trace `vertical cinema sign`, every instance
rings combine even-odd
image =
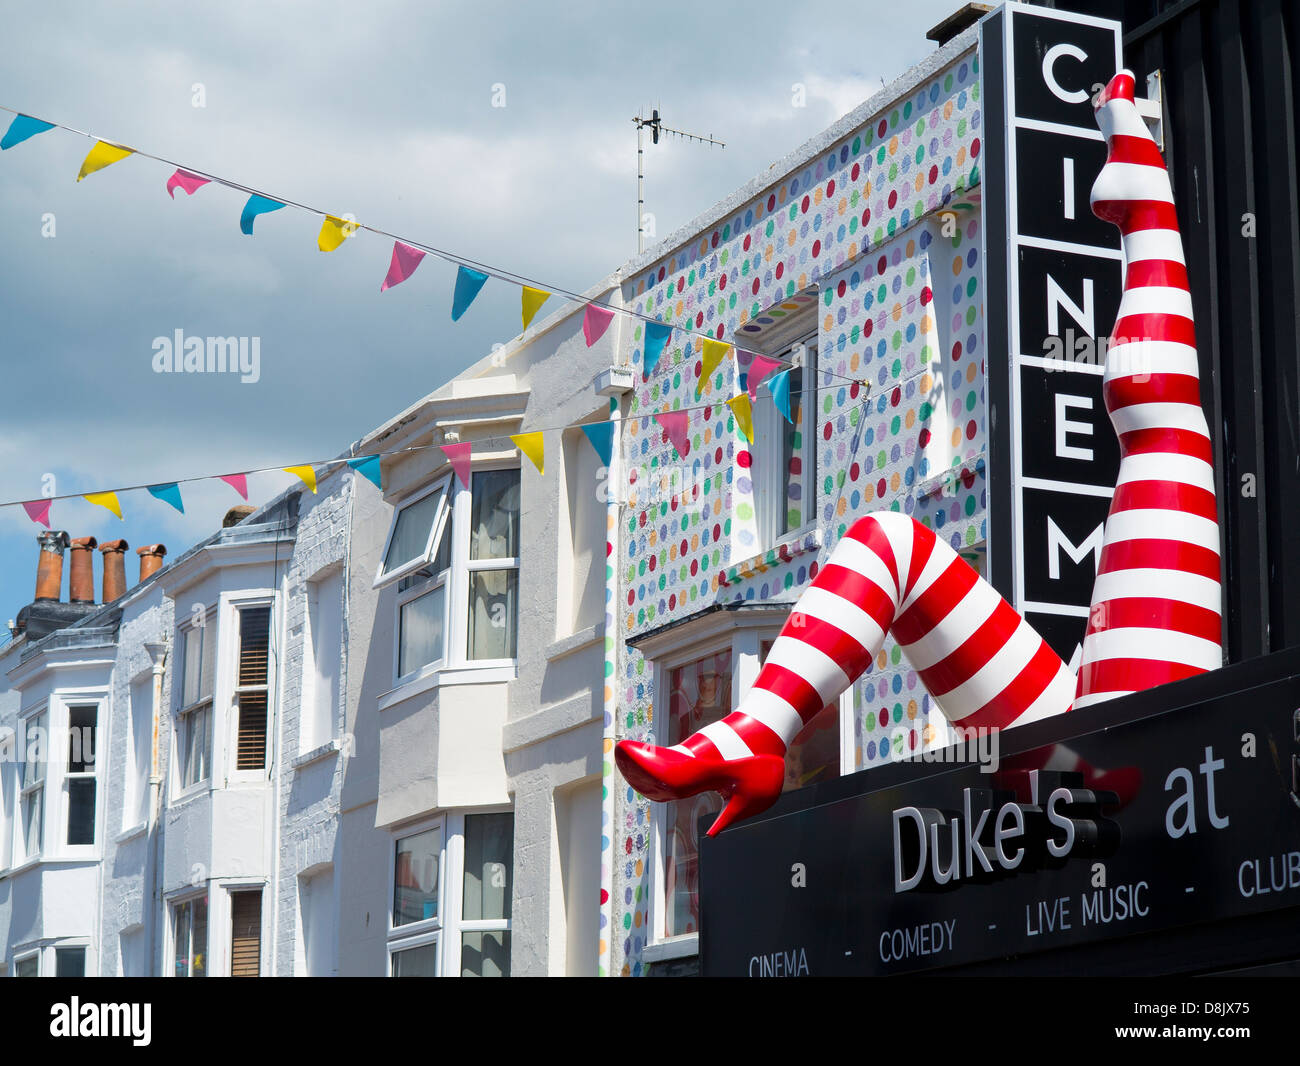
[[[1101,397],[1105,349],[1122,293],[1122,262],[1118,230],[1091,214],[1090,189],[1106,158],[1106,146],[1094,119],[1092,98],[1122,65],[1120,23],[1009,2],[981,22],[980,47],[987,143],[983,184],[989,425],[990,575],[994,584],[1069,663],[1083,639],[1108,509],[1119,469],[1118,445]]]

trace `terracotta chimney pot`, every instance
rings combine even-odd
[[[79,604],[95,604],[94,589],[93,552],[97,545],[97,540],[92,536],[78,538],[71,540],[71,565],[69,585],[69,602]]]
[[[67,532],[47,530],[37,535],[39,550],[35,600],[58,601],[61,595],[61,591],[65,550],[69,544]]]
[[[124,556],[129,546],[125,540],[117,539],[102,544],[99,549],[103,558],[102,587],[102,603],[107,604],[112,603],[127,591]]]
[[[162,567],[167,550],[164,544],[160,543],[146,546],[136,549],[139,557],[139,580],[142,584]]]

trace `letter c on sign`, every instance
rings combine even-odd
[[[1075,104],[1084,102],[1090,97],[1085,89],[1066,91],[1057,80],[1054,71],[1055,63],[1060,56],[1065,55],[1081,62],[1087,59],[1087,53],[1075,45],[1067,43],[1060,43],[1050,48],[1044,56],[1042,66],[1043,78],[1050,91],[1057,97],[1066,103]]]

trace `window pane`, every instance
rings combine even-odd
[[[94,843],[96,783],[93,778],[68,779],[67,785],[68,799],[68,811],[67,844],[72,845],[88,845]]]
[[[804,504],[803,489],[808,482],[803,476],[806,453],[804,434],[804,423],[806,414],[803,384],[807,370],[796,368],[790,372],[790,411],[794,422],[788,423],[782,419],[782,454],[781,467],[782,501],[780,529],[783,534],[803,525]]]
[[[29,858],[38,854],[41,850],[43,810],[43,787],[27,795],[23,802],[23,823],[24,855]]]
[[[451,546],[452,536],[451,529],[452,523],[449,517],[444,523],[438,537],[438,541],[433,554],[430,567],[431,573],[436,576],[449,568],[451,561]]]
[[[443,493],[441,488],[400,509],[396,518],[390,543],[384,562],[384,572],[390,572],[424,554]]]
[[[698,891],[698,841],[697,822],[700,817],[719,813],[723,802],[716,793],[712,792],[666,804],[665,814],[667,833],[665,852],[665,935],[672,936],[698,931],[699,912]],[[668,745],[679,743],[704,726],[722,718],[732,710],[732,658],[730,649],[672,670],[670,674],[671,691],[668,704]]]
[[[470,541],[470,559],[509,559],[518,557],[519,508],[520,504],[520,475],[518,469],[474,472],[472,483],[472,507]]]
[[[177,977],[201,977],[206,975],[207,951],[207,896],[176,905],[174,909],[174,934],[175,938],[174,973]]]
[[[211,705],[205,705],[185,715],[182,720],[182,787],[188,787],[209,777],[210,747]]]
[[[97,712],[97,705],[69,707],[69,736],[68,769],[69,774],[94,772],[94,752]]]
[[[265,768],[267,729],[267,692],[244,692],[237,697],[238,724],[236,766],[237,770],[259,770]]]
[[[392,972],[394,977],[436,977],[436,942],[402,951],[394,952],[392,956]]]
[[[444,658],[445,585],[402,605],[399,612],[399,653],[398,676],[403,677],[430,663]]]
[[[513,814],[508,813],[469,815],[465,816],[463,918],[467,920],[510,919],[513,831]]]
[[[16,962],[14,970],[16,977],[29,977],[33,978],[38,977],[39,961],[39,957],[35,955]]]
[[[441,830],[436,828],[415,835],[399,839],[396,844],[395,878],[393,912],[393,925],[396,926],[438,917],[438,879]]]
[[[514,569],[471,572],[468,629],[468,658],[472,660],[495,659],[513,659],[516,653],[518,570]]]
[[[468,932],[462,935],[461,977],[510,977],[510,961],[509,957],[510,931]]]
[[[182,706],[189,706],[200,698],[200,690],[203,626],[184,630],[183,677]]]
[[[46,733],[46,714],[41,714],[29,719],[26,733],[27,741],[21,782],[22,788],[44,779],[45,773],[46,745],[48,741]]]
[[[74,948],[56,948],[56,977],[84,977],[86,949],[82,947]]]
[[[241,609],[239,613],[240,625],[240,645],[237,683],[239,687],[267,685],[268,679],[268,665],[270,606]]]
[[[259,977],[260,969],[262,892],[258,890],[231,893],[231,959],[230,976],[235,977]]]

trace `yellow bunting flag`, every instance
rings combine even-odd
[[[518,446],[522,453],[532,461],[540,474],[544,474],[544,441],[542,432],[532,432],[523,434],[511,435],[510,439]]]
[[[522,289],[522,319],[523,329],[527,330],[535,314],[552,294],[548,291],[524,285]]]
[[[738,395],[726,401],[735,416],[738,426],[746,441],[753,444],[753,419],[752,404],[747,393],[743,392]]]
[[[358,229],[359,224],[351,220],[327,215],[321,229],[318,239],[318,247],[323,252],[330,252],[337,248]]]
[[[120,147],[103,141],[97,141],[84,160],[77,178],[78,182],[87,176],[125,158],[134,153],[132,149]]]
[[[703,342],[703,350],[701,372],[696,391],[698,396],[713,372],[719,365],[731,346],[725,342],[706,338]]]
[[[82,497],[92,504],[104,507],[121,520],[123,517],[116,493],[112,491],[86,494]]]
[[[306,484],[313,494],[317,494],[317,485],[314,467],[310,465],[304,465],[302,466],[293,466],[281,468],[286,472],[301,479]]]

